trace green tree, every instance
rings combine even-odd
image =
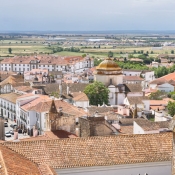
[[[173,117],[175,114],[175,102],[173,102],[169,101],[167,108],[168,106],[168,113]]]
[[[154,92],[150,94],[150,99],[153,100],[162,100],[163,97],[166,97],[166,93],[161,91],[156,91],[158,92]]]
[[[10,55],[12,52],[12,48],[8,48],[8,51]]]
[[[86,54],[83,54],[82,56],[83,58],[86,57]]]
[[[174,50],[171,50],[171,54],[174,54]]]
[[[98,104],[102,105],[103,103],[108,104],[108,98],[109,92],[108,88],[106,88],[104,84],[100,82],[95,81],[94,83],[90,84],[85,88],[84,93],[88,96],[90,103],[90,105],[98,105]]]
[[[108,52],[108,57],[113,57],[113,52],[111,51]]]

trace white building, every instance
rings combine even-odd
[[[147,70],[141,71],[143,70],[132,70],[126,69],[124,70],[123,71],[123,75],[128,76],[135,76],[140,77],[144,79],[145,86],[146,88],[151,80],[152,82],[155,78],[154,71]]]
[[[63,71],[64,73],[67,72],[82,72],[94,66],[94,61],[88,56],[84,58],[79,56],[65,57],[47,56],[49,55],[45,56],[37,55],[39,56],[26,56],[24,57],[20,56],[12,58],[7,58],[2,61],[1,62],[1,70],[4,71],[12,71],[14,72],[23,74],[26,71],[30,71],[33,69],[46,69],[49,71]]]
[[[175,73],[171,73],[169,74],[164,76],[156,79],[150,82],[149,84],[149,88],[159,90],[163,92],[173,92],[175,88],[174,89],[175,85]]]
[[[124,94],[125,88],[125,87],[123,84],[123,78],[122,69],[113,61],[109,58],[100,63],[100,65],[96,67],[96,71],[94,73],[94,79],[95,81],[99,81],[103,83],[108,88],[110,92],[109,93],[109,101],[110,105],[123,104],[123,101],[125,97],[125,92]]]
[[[133,134],[151,134],[163,132],[169,131],[169,122],[167,121],[152,122],[148,120],[137,120],[139,121],[134,121],[134,125]]]
[[[17,98],[21,97],[20,96],[19,94],[13,93],[9,93],[7,94],[1,94],[0,97],[0,108],[1,116],[2,116],[9,119],[13,121],[16,121],[16,102]]]

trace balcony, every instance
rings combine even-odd
[[[21,115],[20,118],[23,122],[27,123],[25,117],[24,119]]]

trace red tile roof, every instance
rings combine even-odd
[[[41,175],[41,174],[38,167],[36,163],[34,163],[27,158],[6,147],[1,144],[0,145],[0,165],[3,167],[0,170],[0,174],[19,175],[37,175]]]
[[[171,73],[162,77],[156,79],[150,82],[150,84],[158,84],[159,85],[165,83],[169,83],[175,86],[175,72]]]
[[[114,136],[94,137],[83,138],[69,139],[45,140],[35,141],[27,141],[16,143],[12,142],[8,142],[4,143],[4,145],[30,160],[38,164],[46,164],[54,169],[59,168],[72,168],[76,167],[99,166],[104,166],[124,164],[144,163],[148,162],[152,162],[171,161],[172,153],[172,142],[173,134],[169,132],[159,134],[127,135]]]

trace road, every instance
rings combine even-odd
[[[8,127],[5,127],[5,133],[9,132],[9,131],[14,129],[10,127],[11,124],[15,124],[16,123],[9,120],[8,121]],[[26,134],[27,135],[19,134],[18,135],[18,139],[29,138],[30,136]],[[14,140],[14,135],[11,135],[11,137],[5,137],[6,142],[7,141],[11,141]]]

